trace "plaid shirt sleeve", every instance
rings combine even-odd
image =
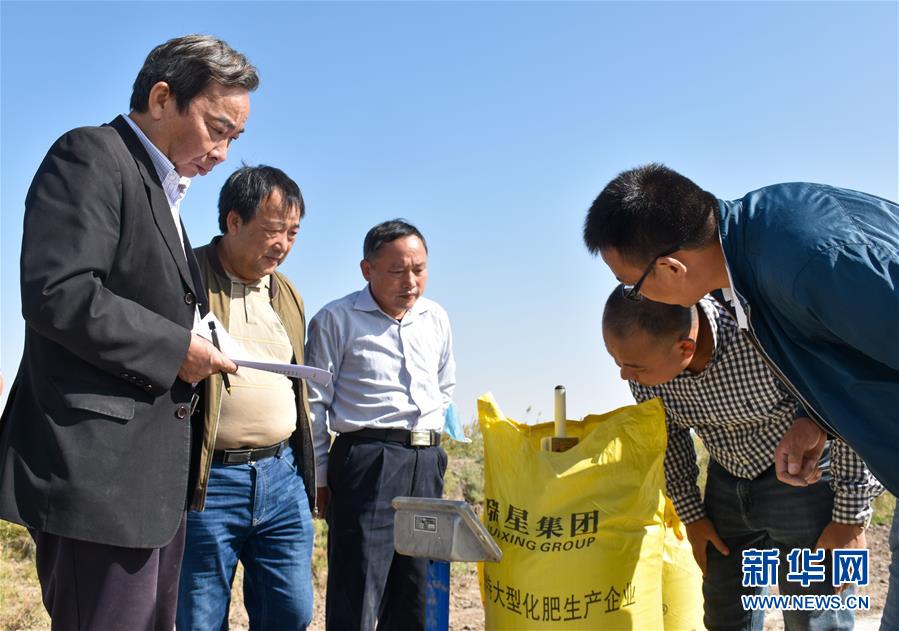
[[[668,417],[666,413],[667,446],[664,463],[664,468],[667,493],[671,500],[680,519],[687,525],[706,516],[700,491],[697,484],[698,474],[694,444],[689,429],[675,425]],[[651,389],[631,381],[629,385],[635,400],[639,403],[658,397]]]
[[[674,426],[670,421],[667,425],[668,431],[668,445],[665,458],[665,476],[668,493],[681,520],[687,525],[706,516],[700,491],[697,482],[699,470],[696,461],[696,455],[692,437],[688,429]]]
[[[867,525],[873,513],[872,503],[874,499],[884,491],[884,487],[880,484],[857,453],[840,439],[833,439],[831,443],[831,486],[835,494],[832,515],[832,521],[847,524]]]

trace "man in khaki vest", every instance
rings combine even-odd
[[[226,628],[232,580],[238,559],[244,566],[244,601],[252,628],[288,630],[305,629],[312,617],[311,557],[313,534],[310,507],[315,505],[315,467],[305,383],[277,374],[245,368],[230,377],[230,389],[217,374],[205,381],[203,411],[205,415],[201,466],[188,517],[186,550],[182,568],[176,628],[204,630]],[[296,238],[305,209],[299,186],[280,170],[269,166],[243,167],[230,175],[219,197],[219,223],[222,235],[195,251],[206,286],[209,308],[246,354],[267,362],[303,363],[305,320],[302,298],[287,278],[275,270],[286,258]]]

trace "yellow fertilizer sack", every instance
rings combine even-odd
[[[665,520],[666,530],[663,553],[662,586],[662,598],[664,629],[668,631],[677,631],[695,629],[704,629],[703,620],[702,574],[694,559],[691,546],[686,537],[684,526],[677,516],[671,501],[666,499]]]
[[[663,597],[662,580],[665,565],[666,525],[663,465],[666,442],[664,411],[658,399],[568,424],[568,435],[580,438],[578,444],[568,451],[556,453],[540,450],[541,439],[553,435],[553,423],[525,426],[505,417],[489,393],[478,400],[479,419],[484,439],[485,502],[482,521],[503,552],[502,562],[480,564],[480,575],[487,630],[566,629],[633,629],[642,631],[701,628],[701,614],[695,625],[680,615],[683,590]],[[701,590],[689,589],[690,607],[701,601]],[[675,545],[668,557],[680,559],[681,546]],[[678,618],[680,626],[666,626],[666,618]]]

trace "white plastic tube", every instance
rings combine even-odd
[[[554,417],[555,437],[559,438],[563,438],[567,436],[566,429],[566,391],[564,386],[559,385],[555,387],[554,396]]]

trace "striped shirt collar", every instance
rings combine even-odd
[[[128,114],[123,117],[135,133],[147,152],[153,164],[170,206],[178,206],[191,182],[190,178],[180,176],[172,162],[152,142]]]

